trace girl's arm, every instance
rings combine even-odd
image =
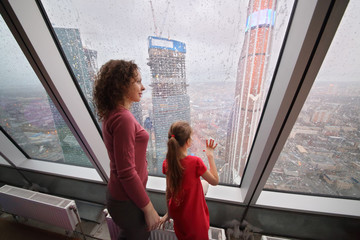
[[[206,148],[205,152],[209,162],[209,168],[202,176],[208,183],[214,186],[218,184],[219,182],[219,178],[217,170],[214,159],[213,152],[217,145],[218,144],[214,145],[214,140],[212,139],[209,140],[211,141],[206,140]]]
[[[170,216],[169,218],[168,211],[164,216],[160,218],[159,228],[165,229],[165,223],[169,221],[170,221]]]

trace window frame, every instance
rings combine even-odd
[[[356,207],[360,210],[360,201],[300,195],[302,194],[263,191],[264,186],[271,172],[311,88],[347,5],[350,0],[311,0],[303,1],[295,0],[294,9],[275,73],[273,82],[267,98],[264,110],[249,157],[242,181],[240,186],[210,186],[206,199],[215,201],[241,205],[288,209],[296,211],[306,211],[348,216],[360,216],[360,212],[348,209]],[[37,1],[6,0],[0,10],[9,14],[10,20],[6,21],[31,64],[44,86],[49,95],[54,102],[82,147],[88,155],[101,179],[105,184],[108,180],[110,171],[107,152],[99,132],[76,87],[50,31],[42,15]],[[6,146],[10,150],[3,154],[19,167],[57,174],[91,181],[91,172],[81,176],[73,170],[80,167],[66,165],[69,169],[67,173],[59,172],[46,164],[27,159],[9,140]],[[166,186],[165,178],[153,176],[149,176],[147,187],[149,191],[164,193]],[[0,136],[0,140],[5,143],[4,136]],[[340,204],[346,206],[339,208]]]
[[[288,135],[284,134],[284,125],[288,125],[291,130],[297,116],[288,114],[293,107],[293,102],[302,86],[303,77],[311,61],[312,54],[322,25],[325,20],[327,11],[331,4],[331,0],[323,1],[317,1],[296,1],[287,38],[282,50],[281,58],[277,65],[272,83],[264,109],[263,113],[248,161],[248,165],[242,183],[251,189],[243,189],[255,193],[247,195],[246,202],[254,204],[265,184],[274,166],[277,159],[274,152],[274,148],[282,150]],[[260,175],[257,179],[251,177],[251,175]],[[270,163],[269,159],[272,156],[274,157]],[[310,87],[315,78],[315,75],[311,82]],[[322,61],[317,65],[320,67]],[[307,93],[303,97],[306,99]],[[281,139],[280,134],[283,134]]]
[[[45,173],[49,173],[60,176],[65,176],[71,178],[80,179],[89,181],[94,182],[103,182],[103,181],[95,168],[89,168],[85,167],[75,166],[64,164],[32,159],[27,158],[22,151],[10,141],[4,133],[0,130],[0,147],[1,145],[0,158],[4,159],[5,163],[0,162],[0,165],[10,166],[18,169],[31,170],[37,172]]]
[[[24,2],[15,0],[16,1],[2,1],[1,10],[4,19],[23,52],[48,94],[82,149],[89,159],[103,182],[107,183],[110,170],[108,164],[108,158],[105,146],[103,145],[101,137],[97,128],[93,123],[92,118],[79,93],[64,63],[40,12],[36,1],[28,1]],[[32,159],[28,159],[23,155],[19,163],[19,156],[14,160],[13,155],[4,155],[13,161],[16,166],[23,166],[30,169],[37,165],[40,161],[45,167],[46,162]],[[66,176],[75,178],[84,179],[76,170],[63,170],[60,174]],[[66,166],[56,167],[60,164],[52,163],[56,166],[42,169],[49,173],[59,174],[57,171]],[[84,173],[89,168],[68,165],[68,168],[73,169],[81,168]],[[94,173],[90,173],[85,179],[91,179]],[[28,160],[23,161],[24,157]],[[34,160],[33,164],[29,164]],[[0,150],[4,152],[7,150]]]
[[[254,191],[250,199],[250,205],[271,208],[291,210],[295,210],[301,212],[324,213],[332,215],[360,216],[360,201],[337,197],[327,197],[309,194],[304,194],[293,192],[269,191],[263,189],[270,174],[275,164],[305,102],[318,73],[347,6],[348,1],[343,1],[336,0],[332,1],[322,1],[314,2],[314,12],[309,27],[305,27],[306,35],[301,43],[303,45],[296,60],[292,74],[288,82],[281,81],[275,79],[273,89],[263,116],[264,119],[273,119],[271,130],[274,134],[265,140],[273,140],[265,142],[261,145],[261,141],[254,142],[254,149],[262,153],[261,157],[255,158],[264,168],[258,169],[257,173],[261,175],[257,182],[252,183]],[[291,27],[297,31],[304,26],[304,19],[309,19],[299,16],[308,10],[310,1],[298,1],[297,4],[293,22]],[[296,44],[296,41],[290,39],[285,46],[284,50],[284,54],[279,66],[279,71],[276,78],[281,76],[281,71],[285,71],[286,67],[281,65],[288,65],[292,63],[286,55],[291,53],[291,49],[297,49],[291,44]],[[282,91],[283,87],[279,86],[281,82],[288,87],[283,96]],[[261,125],[259,129],[259,135],[268,130]],[[283,110],[276,114],[276,118],[272,117],[276,108]],[[259,150],[258,145],[260,145],[264,151]],[[289,36],[296,36],[290,32]],[[255,159],[250,158],[249,162]]]

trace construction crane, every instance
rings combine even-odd
[[[149,1],[150,3],[152,14],[153,20],[155,31],[155,33],[154,31],[156,37],[161,37],[164,26],[167,18],[169,6],[170,2],[168,1],[167,0],[167,4],[165,12],[164,17],[162,24],[160,28],[158,28],[157,23],[155,16],[153,5],[151,0]]]

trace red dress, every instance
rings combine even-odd
[[[208,240],[209,220],[209,215],[208,208],[206,203],[200,178],[206,171],[207,169],[201,158],[194,156],[188,156],[181,160],[181,163],[184,168],[181,190],[179,192],[177,199],[171,198],[169,202],[169,215],[174,221],[174,228],[176,236],[180,240]],[[163,173],[165,174],[167,170],[167,159],[163,163]]]

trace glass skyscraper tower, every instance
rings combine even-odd
[[[165,158],[167,150],[168,131],[171,124],[176,121],[183,120],[190,122],[190,101],[187,92],[186,74],[185,61],[186,47],[185,43],[164,38],[149,36],[148,41],[149,46],[148,51],[149,55],[148,64],[150,66],[151,78],[153,113],[153,119],[152,119],[155,135],[155,145],[157,162],[155,166],[151,166],[153,173],[161,174],[162,170],[162,163]]]
[[[97,51],[86,48],[83,47],[79,29],[75,28],[59,28],[57,27],[53,29],[57,35],[60,44],[81,90],[91,110],[94,111],[94,108],[92,100],[92,91],[96,73],[97,71]],[[81,166],[92,167],[92,166],[87,157],[79,146],[77,141],[56,109],[52,101],[49,100],[51,111],[53,115],[55,125],[63,153],[64,157],[64,162]]]

